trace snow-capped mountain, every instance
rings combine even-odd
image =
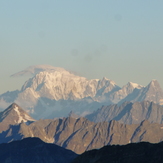
[[[129,101],[133,102],[137,101],[141,102],[139,101],[154,101],[155,103],[162,104],[163,102],[163,91],[158,81],[154,79],[155,80],[153,80],[145,87],[140,88],[142,89],[134,89],[134,91],[121,101],[119,102],[122,103],[125,101]]]
[[[102,79],[93,79],[89,80],[84,77],[78,76],[73,73],[62,68],[55,67],[51,66],[41,65],[33,66],[12,76],[19,76],[27,74],[31,74],[35,76],[26,81],[20,90],[5,93],[0,96],[0,108],[4,108],[8,105],[14,102],[21,106],[28,111],[33,117],[37,119],[42,118],[51,118],[63,116],[66,116],[71,110],[75,113],[85,115],[98,109],[103,105],[107,105],[112,104],[121,103],[125,101],[142,101],[147,100],[155,102],[161,104],[163,100],[163,92],[158,82],[154,79],[146,88],[138,84],[130,82],[121,88],[113,81],[105,77]]]
[[[114,82],[106,78],[104,78],[101,80],[97,79],[87,80],[87,79],[83,77],[77,76],[67,71],[43,71],[38,74],[34,77],[28,80],[23,86],[21,91],[23,95],[32,94],[35,98],[42,97],[46,97],[50,99],[59,100],[64,99],[62,100],[66,100],[70,99],[71,100],[82,99],[86,97],[95,97],[96,94],[102,95],[111,91],[119,88]]]
[[[112,94],[111,94],[110,98],[113,103],[117,103],[123,99],[134,91],[134,89],[139,89],[139,90],[143,88],[143,86],[136,83],[128,82],[127,84],[123,86],[120,90],[117,91]]]
[[[16,99],[15,102],[19,104],[28,110],[35,115],[37,114],[37,118],[43,118],[42,115],[43,113],[48,119],[52,112],[54,113],[56,110],[60,111],[64,109],[66,114],[71,110],[76,110],[82,113],[90,108],[95,108],[99,107],[98,103],[107,101],[107,105],[112,102],[107,98],[107,94],[111,92],[115,92],[121,88],[115,84],[115,82],[106,78],[101,79],[95,79],[89,80],[84,77],[77,76],[70,72],[62,69],[53,70],[55,69],[47,71],[43,71],[37,74],[32,78],[26,81]],[[21,104],[23,100],[23,105]],[[62,115],[57,115],[60,116]]]

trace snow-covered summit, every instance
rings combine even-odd
[[[133,89],[141,89],[144,87],[136,83],[130,82],[127,83],[127,84],[122,87],[122,88],[110,95],[110,97],[114,103],[118,103],[119,101],[123,99],[127,96],[135,90]]]
[[[128,81],[127,86],[130,86],[134,88],[141,89],[143,86],[139,84],[131,82],[129,82]]]
[[[37,74],[32,78],[27,81],[26,82],[23,86],[21,91],[22,91],[23,96],[28,95],[26,94],[31,94],[37,98],[42,97],[47,97],[51,99],[57,100],[64,99],[64,100],[71,99],[71,100],[80,99],[87,97],[94,97],[99,90],[106,93],[117,87],[119,88],[115,83],[115,82],[109,79],[105,78],[101,79],[103,80],[97,79],[93,79],[89,80],[84,77],[78,76],[68,71],[64,70],[63,71],[57,70],[53,70],[49,71],[43,71]]]

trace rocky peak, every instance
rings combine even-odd
[[[158,91],[162,90],[160,85],[158,81],[154,79],[147,85],[147,89],[149,90],[152,89]]]
[[[158,103],[162,102],[160,101],[163,100],[163,91],[158,81],[157,80],[153,80],[144,88],[143,93],[145,96],[144,100],[154,101],[154,102]]]
[[[102,80],[99,80],[99,88],[102,87],[112,85],[112,86],[116,86],[116,83],[115,82],[111,80],[106,78],[107,77],[103,77]]]
[[[70,111],[70,114],[69,112],[68,117],[72,117],[73,118],[78,119],[80,116],[76,114],[72,111]]]
[[[27,113],[19,106],[15,103],[12,104],[6,109],[2,112],[0,114],[0,122],[1,122],[5,121],[6,123],[13,124],[21,123],[23,120],[23,122],[32,121],[36,121],[33,118],[28,115],[28,113]]]

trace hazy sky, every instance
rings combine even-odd
[[[163,68],[163,1],[161,0],[100,0],[41,0],[1,0],[0,3],[0,74],[1,78],[0,83],[0,93],[18,88],[20,89],[25,79],[19,78],[11,79],[10,75],[26,68],[31,65],[46,64],[58,67],[62,67],[69,70],[75,71],[88,78],[101,78],[104,76],[115,81],[120,86],[124,85],[129,81],[135,82],[146,86],[152,79],[157,79],[163,87],[163,76],[162,72]]]

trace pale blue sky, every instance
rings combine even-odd
[[[0,94],[8,90],[13,90],[22,86],[24,79],[19,78],[13,79],[9,77],[12,74],[32,65],[47,64],[58,67],[62,67],[69,70],[75,71],[88,78],[101,78],[104,76],[115,81],[118,85],[122,86],[129,81],[136,82],[143,85],[147,85],[151,79],[157,79],[163,87],[163,77],[162,73],[163,67],[163,4],[163,0],[122,0],[84,0],[80,1],[76,0],[9,0],[4,1],[0,0],[0,63],[1,67],[0,72],[1,77],[0,84]]]

